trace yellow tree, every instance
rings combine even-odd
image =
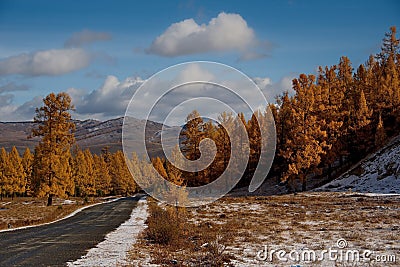
[[[179,188],[174,186],[170,187],[168,191],[166,191],[167,195],[165,197],[169,203],[175,203],[175,208],[173,209],[171,205],[168,209],[171,215],[175,214],[175,220],[178,225],[184,220],[185,210],[184,206],[188,201],[188,193],[186,190],[186,186],[185,181],[182,177],[182,173],[181,170],[175,167],[169,162],[167,162],[167,168],[168,180],[173,184],[181,187]],[[174,163],[179,165],[183,164],[180,157],[180,149],[177,144],[171,151],[171,158]]]
[[[8,154],[3,146],[0,151],[0,197],[2,201],[4,195],[5,195],[9,183],[10,183],[9,179],[10,173],[9,175],[10,171],[9,169],[10,163],[8,155]]]
[[[93,154],[94,170],[94,178],[96,187],[97,195],[99,196],[108,195],[110,192],[111,181],[111,177],[108,168],[108,166],[103,157],[95,154],[94,156]]]
[[[372,114],[373,111],[369,109],[365,95],[363,90],[362,89],[360,95],[359,100],[359,104],[358,109],[356,115],[356,126],[355,126],[357,130],[365,127],[370,124],[371,120],[370,121]]]
[[[250,154],[248,166],[248,170],[251,175],[253,174],[258,163],[261,151],[261,133],[259,125],[260,125],[260,117],[262,116],[259,111],[255,111],[252,115],[248,123],[248,127],[247,131],[248,131],[250,150]]]
[[[380,114],[376,130],[375,137],[375,146],[378,148],[382,147],[386,142],[387,138],[386,132],[385,130],[381,116]]]
[[[140,182],[139,183],[143,181],[143,177],[141,172],[140,161],[135,151],[132,153],[132,157],[128,162],[129,166],[130,164],[131,175],[133,178],[137,187],[136,190],[138,190],[138,186],[136,182]]]
[[[328,167],[328,178],[331,179],[332,167],[332,163],[339,158],[342,153],[342,148],[340,144],[339,139],[343,131],[343,123],[345,112],[343,107],[345,90],[350,88],[347,87],[351,80],[351,67],[348,59],[344,57],[341,60],[340,75],[343,79],[339,79],[336,72],[337,68],[336,66],[322,68],[320,67],[318,80],[316,88],[315,101],[318,116],[325,121],[322,130],[326,131],[326,143],[332,146],[323,157],[323,161]],[[342,86],[342,82],[348,85],[346,86]]]
[[[216,169],[216,163],[217,163],[213,157],[212,153],[208,153],[212,151],[213,146],[213,142],[205,142],[202,144],[204,147],[204,155],[202,155],[206,161],[211,162],[212,162],[208,167],[201,171],[201,183],[203,184],[207,184],[211,182],[216,178],[219,176],[215,173]],[[211,120],[209,120],[209,121],[205,123],[203,128],[204,134],[205,137],[210,139],[211,140],[215,141],[217,137],[218,131]],[[180,176],[184,177],[186,175],[183,171],[182,173],[181,171]],[[179,151],[174,152],[177,154]]]
[[[400,46],[400,41],[396,36],[397,31],[396,26],[392,26],[391,28],[390,26],[390,32],[385,33],[385,35],[381,49],[381,51],[377,56],[378,59],[383,62],[387,61],[390,57],[394,57],[394,58],[399,54]]]
[[[95,195],[96,191],[96,185],[94,175],[94,163],[93,156],[88,148],[84,152],[86,164],[87,164],[86,171],[87,169],[88,178],[86,182],[86,191],[88,195]]]
[[[48,196],[47,206],[52,205],[54,196],[65,197],[73,193],[73,182],[71,176],[71,165],[70,167],[71,155],[70,150],[75,140],[74,136],[75,124],[72,122],[70,112],[73,108],[70,96],[63,92],[57,94],[51,93],[43,99],[44,105],[36,110],[36,115],[33,120],[39,124],[38,128],[32,130],[32,135],[41,137],[41,140],[35,149],[34,164],[34,175],[33,188],[37,196]]]
[[[229,132],[233,133],[234,122],[234,118],[232,114],[227,112],[223,112],[218,116],[219,123],[216,130],[215,137],[215,141],[217,148],[217,152],[215,160],[216,165],[215,169],[218,174],[222,174],[229,164],[231,151],[231,141],[229,136]]]
[[[93,164],[93,156],[87,148],[86,151],[78,150],[74,158],[73,171],[73,176],[75,184],[75,195],[83,197],[95,195],[95,182]]]
[[[16,193],[21,194],[25,191],[26,182],[25,177],[26,179],[26,176],[22,162],[22,160],[15,146],[13,146],[12,150],[9,154],[10,168],[10,192],[9,192],[13,198]]]
[[[168,175],[165,169],[165,167],[163,161],[158,157],[152,160],[152,162],[153,166],[158,173],[165,179],[169,178],[168,177]]]
[[[397,39],[396,35],[397,31],[395,26],[391,26],[390,32],[386,33],[383,42],[380,53],[375,57],[378,59],[379,67],[379,71],[377,72],[379,76],[378,86],[376,86],[376,90],[378,90],[377,99],[379,110],[375,110],[373,111],[383,115],[384,118],[391,114],[397,117],[399,115],[400,101],[400,80],[399,73],[400,63],[399,65],[400,57],[400,39]]]
[[[293,101],[293,97],[289,96],[288,92],[284,92],[282,95],[277,97],[277,105],[270,105],[275,120],[277,139],[277,146],[276,148],[277,154],[275,158],[272,170],[278,176],[285,171],[288,166],[287,160],[285,156],[289,148],[288,147],[287,141],[291,139],[290,137],[293,118],[293,107],[292,109]]]
[[[111,170],[110,168],[111,180],[112,190],[114,194],[120,194],[127,195],[136,192],[136,186],[127,166],[125,162],[124,156],[122,151],[118,151],[111,155]]]
[[[246,186],[250,184],[250,179],[253,175],[256,167],[258,163],[258,159],[261,151],[261,143],[256,144],[253,142],[261,142],[261,139],[260,131],[256,131],[256,135],[252,135],[249,138],[249,133],[254,133],[254,127],[251,123],[247,124],[246,120],[243,113],[239,113],[233,120],[233,123],[227,128],[230,133],[230,146],[228,150],[222,153],[228,153],[230,152],[233,157],[229,158],[229,164],[223,179],[226,187],[238,182],[238,186]],[[256,118],[258,122],[264,121],[264,117],[260,112],[256,112],[261,116]],[[252,163],[253,173],[248,173],[250,165]],[[256,127],[257,130],[261,129],[261,125]],[[255,151],[259,154],[250,153]],[[259,136],[260,139],[255,139],[254,137],[258,138]],[[253,149],[255,148],[260,148],[257,150]],[[267,129],[269,127],[265,125]]]
[[[293,80],[293,88],[296,92],[293,103],[293,119],[290,137],[292,138],[287,141],[288,149],[284,152],[284,156],[288,164],[287,171],[284,175],[283,179],[289,182],[298,179],[302,185],[302,191],[307,190],[307,179],[309,174],[319,172],[318,166],[321,161],[321,157],[329,147],[326,143],[326,132],[321,129],[325,122],[317,117],[318,110],[315,104],[315,93],[317,90],[315,83],[315,76],[309,75],[301,74],[299,78]]]
[[[154,186],[155,181],[154,177],[156,177],[155,171],[153,166],[152,163],[149,163],[145,155],[144,154],[142,158],[139,162],[140,172],[141,185],[142,184],[144,188],[148,188]]]
[[[26,148],[22,158],[22,164],[24,169],[26,180],[25,185],[26,183],[25,190],[25,195],[27,195],[31,193],[31,183],[32,179],[33,161],[34,157],[29,148]]]
[[[200,141],[204,139],[204,133],[203,128],[204,124],[203,120],[197,110],[193,110],[187,117],[185,126],[182,132],[184,139],[182,142],[184,146],[183,150],[186,157],[190,160],[197,160],[201,156],[199,148]],[[199,172],[195,170],[194,174],[188,177],[189,183],[192,185],[199,185]]]

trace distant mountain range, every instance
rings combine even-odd
[[[114,152],[122,149],[122,135],[123,117],[104,121],[105,122],[90,119],[82,121],[75,120],[76,127],[75,136],[77,143],[81,149],[90,149],[92,153],[99,154],[104,147],[109,147],[110,152]],[[0,147],[4,147],[9,152],[14,145],[21,154],[28,146],[32,152],[39,141],[37,137],[29,139],[27,138],[30,134],[32,130],[38,124],[33,122],[0,122]],[[146,141],[151,150],[153,155],[161,155],[160,133],[164,124],[148,121],[147,126]],[[133,118],[129,118],[131,134],[139,137],[144,135],[141,132],[146,121]],[[165,126],[166,129],[176,129],[176,127],[171,127]],[[136,142],[141,142],[140,137]]]

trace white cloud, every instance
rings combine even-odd
[[[207,70],[203,68],[202,68],[197,64],[191,64],[183,69],[178,75],[178,77],[176,78],[179,83],[184,83],[190,81],[196,81],[198,80],[202,81],[207,80],[212,80],[214,79],[214,75]]]
[[[246,21],[238,14],[226,13],[222,12],[217,17],[210,20],[208,24],[198,24],[192,19],[187,19],[173,24],[166,29],[164,33],[157,37],[152,44],[147,50],[148,53],[171,57],[176,56],[217,51],[238,51],[243,54],[243,59],[254,59],[260,56],[257,52],[253,51],[260,43],[257,39],[253,29],[248,26]]]
[[[290,93],[294,93],[293,89],[292,88],[292,81],[295,77],[294,73],[293,75],[289,75],[282,78],[277,82],[273,82],[269,77],[263,78],[257,77],[253,78],[253,80],[262,91],[269,102],[270,103],[274,103],[275,101],[275,97],[281,94],[286,91]]]
[[[246,116],[250,116],[253,109],[266,104],[265,100],[254,85],[248,81],[247,77],[240,75],[233,69],[226,68],[221,65],[216,64],[192,64],[187,65],[185,64],[179,65],[171,72],[161,73],[147,82],[144,87],[139,90],[137,97],[133,102],[128,112],[129,115],[140,119],[145,118],[151,109],[150,120],[162,122],[169,116],[169,120],[179,125],[183,124],[188,113],[194,109],[198,110],[202,116],[210,117],[214,114],[219,114],[224,110],[230,112],[225,107],[230,107],[236,113],[243,112]],[[270,79],[266,78],[263,79],[259,78],[258,83],[262,89],[268,88],[272,83]],[[174,90],[167,93],[169,88],[174,88]],[[200,81],[200,83],[189,83],[193,81]],[[210,100],[208,104],[204,99]]]
[[[74,33],[65,43],[64,46],[67,47],[80,47],[80,46],[98,41],[107,41],[112,39],[112,38],[111,34],[104,32],[99,32],[91,31],[86,29],[79,32]]]
[[[0,85],[0,94],[4,93],[5,92],[22,91],[28,90],[29,88],[29,86],[22,84],[24,85],[19,85],[14,82],[9,82],[3,85]]]
[[[92,59],[88,53],[82,49],[78,48],[72,48],[68,49],[54,49],[34,52],[29,54],[25,53],[0,60],[0,75],[5,75],[18,74],[30,76],[51,75],[49,76],[59,75],[75,71],[85,67],[89,65]]]
[[[129,102],[136,90],[146,81],[138,77],[131,77],[121,80],[115,76],[109,75],[104,80],[103,84],[97,89],[90,92],[82,89],[70,88],[65,91],[71,96],[75,109],[72,116],[77,119],[85,119],[90,118],[102,120],[123,116]],[[178,84],[196,80],[220,81],[221,84],[229,88],[233,86],[237,88],[240,96],[247,101],[258,102],[258,96],[244,84],[240,86],[243,81],[225,79],[231,77],[228,71],[226,78],[222,75],[216,75],[197,65],[190,65],[180,70],[172,81],[168,75],[157,81],[149,80],[157,90],[150,90],[144,96],[143,100],[138,102],[135,108],[139,113],[145,110],[149,101],[152,103],[160,97],[160,92],[167,88],[171,88],[171,83]],[[168,113],[183,102],[201,97],[209,97],[220,100],[229,106],[239,110],[244,108],[240,98],[221,87],[204,84],[193,84],[179,87],[162,97],[155,107],[150,119],[156,121],[163,121]],[[32,120],[36,107],[42,106],[42,96],[38,96],[21,105],[13,104],[14,95],[4,92],[0,97],[0,121],[11,121]],[[252,79],[262,91],[269,102],[275,102],[275,96],[287,90],[292,93],[291,82],[295,75],[289,75],[276,82],[267,77],[257,77]],[[201,102],[188,102],[190,108],[198,110],[204,116],[208,116],[223,107],[219,105],[208,105]],[[177,109],[175,113],[177,124],[182,124],[188,113],[186,109]],[[137,118],[143,119],[146,114],[143,114]]]
[[[72,97],[72,103],[75,107],[75,111],[72,112],[74,118],[79,119],[85,119],[90,118],[102,120],[123,116],[127,106],[136,89],[145,81],[137,77],[129,77],[122,81],[119,81],[117,77],[109,75],[105,80],[101,87],[91,92],[82,89],[72,88],[67,89],[66,92]],[[30,100],[22,104],[14,104],[14,94],[0,94],[0,121],[19,121],[32,120],[35,114],[35,108],[39,107],[43,105],[43,96],[37,96]]]
[[[135,91],[135,90],[145,81],[138,77],[129,77],[122,81],[120,81],[117,77],[110,75],[105,80],[101,87],[89,93],[83,90],[74,88],[70,88],[66,91],[71,97],[76,109],[75,113],[78,117],[91,116],[95,115],[98,118],[105,119],[118,116],[123,116],[126,108]]]
[[[41,106],[43,102],[41,96],[37,96],[21,105],[12,104],[14,96],[10,94],[0,95],[0,121],[28,121],[32,120],[35,114],[35,108]]]

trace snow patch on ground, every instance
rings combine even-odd
[[[384,148],[368,157],[359,165],[349,171],[337,179],[317,189],[316,191],[328,191],[335,192],[348,191],[364,193],[385,194],[400,194],[400,137],[397,137]]]
[[[69,200],[67,199],[62,202],[63,205],[67,205],[76,204],[76,201],[74,200]]]
[[[94,248],[90,249],[87,254],[74,262],[68,262],[67,265],[71,267],[74,266],[85,266],[89,267],[94,266],[103,267],[110,266],[121,266],[129,264],[129,260],[127,260],[127,254],[128,252],[136,241],[139,233],[145,228],[145,221],[148,215],[147,212],[147,203],[145,199],[140,199],[136,207],[132,212],[130,218],[115,230],[106,235],[105,240],[100,243]]]

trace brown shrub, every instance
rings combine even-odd
[[[168,209],[164,209],[158,205],[156,201],[150,199],[148,206],[149,215],[147,221],[147,227],[145,234],[147,239],[157,244],[170,245],[178,242],[183,229],[181,216],[178,215],[178,209],[174,215],[174,208],[170,207]]]

